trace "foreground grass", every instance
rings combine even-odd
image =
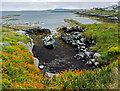
[[[90,51],[96,51],[102,55],[98,60],[101,64],[107,64],[111,63],[118,54],[120,54],[120,51],[118,47],[118,43],[119,39],[118,37],[119,33],[118,28],[118,23],[113,23],[115,24],[109,23],[105,23],[101,24],[91,24],[83,25],[81,26],[85,28],[85,32],[81,35],[83,36],[87,39],[95,39],[93,40],[97,41],[97,45],[93,46],[92,50]]]
[[[39,69],[34,67],[36,66],[34,64],[34,59],[31,53],[29,53],[28,49],[24,46],[20,44],[17,43],[18,38],[19,36],[13,33],[13,35],[11,35],[15,37],[7,36],[8,40],[4,40],[4,41],[8,42],[7,41],[11,43],[11,46],[7,47],[0,46],[3,49],[1,53],[0,51],[0,54],[2,54],[2,89],[42,89],[49,90],[47,89],[62,90],[71,90],[90,89],[117,89],[118,87],[118,60],[117,60],[113,62],[109,65],[104,67],[101,68],[103,69],[97,69],[93,71],[91,70],[92,71],[80,70],[82,71],[76,70],[73,73],[70,69],[68,72],[66,71],[59,73],[59,76],[53,76],[51,77],[43,76],[43,74],[41,74]],[[21,41],[25,43],[26,42],[22,39],[18,41]],[[3,35],[3,40],[6,36],[4,35]],[[19,37],[25,37],[23,36],[19,35],[21,36]],[[4,30],[7,32],[7,29]],[[120,55],[118,58],[120,59]],[[15,41],[12,41],[13,40]]]

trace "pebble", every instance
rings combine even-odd
[[[44,68],[44,65],[39,65],[39,68],[42,69]]]

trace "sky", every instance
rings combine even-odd
[[[43,10],[52,9],[59,8],[74,9],[88,9],[98,7],[106,7],[114,4],[118,4],[116,3],[120,0],[2,0],[2,3],[0,3],[1,4],[0,6],[3,6],[0,8],[0,12],[1,10],[4,11],[13,11],[28,10]]]

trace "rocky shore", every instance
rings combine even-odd
[[[42,39],[43,39],[45,34],[51,34],[51,33],[50,29],[36,28],[23,29],[21,30],[16,31],[16,33],[20,34],[25,35],[32,41],[32,45],[31,43],[28,43],[27,45],[21,42],[17,42],[26,46],[29,50],[34,56],[35,62],[35,66],[39,68],[40,68],[41,72],[45,75],[45,74],[49,75],[54,74],[58,72],[59,72],[71,69],[73,71],[77,69],[82,70],[84,69],[89,70],[96,68],[94,67],[99,67],[99,63],[96,61],[97,57],[101,56],[101,55],[93,51],[90,51],[90,50],[94,44],[95,45],[98,43],[94,40],[87,40],[83,37],[80,35],[85,32],[84,28],[80,27],[63,27],[58,30],[59,36],[54,38],[56,42],[55,45],[54,49],[49,49],[44,47]],[[15,30],[17,30],[16,28]]]
[[[80,36],[84,31],[84,30],[83,28],[75,27],[70,27],[72,28],[68,27],[70,28],[64,27],[64,28],[60,30],[61,32],[61,30],[65,32],[61,35],[61,39],[67,44],[70,44],[72,47],[73,45],[73,47],[77,53],[78,54],[75,54],[74,58],[78,60],[79,61],[80,61],[84,62],[90,66],[95,66],[95,67],[99,66],[99,63],[94,61],[97,59],[96,58],[102,55],[99,54],[94,52],[90,52],[90,50],[92,47],[92,46],[97,44],[98,43],[93,40],[87,40],[84,38]]]
[[[90,17],[92,19],[96,19],[94,20],[105,22],[114,23],[118,23],[120,21],[118,16],[116,15],[105,15],[107,14],[103,15],[105,14],[99,14],[91,13],[79,12],[74,13],[77,14],[80,18],[81,16],[84,17]]]
[[[85,15],[89,16],[93,16],[105,18],[112,20],[114,20],[118,21],[118,17],[109,15],[98,14],[90,13],[86,13],[76,12],[75,14]]]

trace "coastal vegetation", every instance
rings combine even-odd
[[[114,16],[118,16],[118,12],[107,10],[91,10],[89,11],[82,11],[83,14],[83,12],[88,13],[98,14],[107,15]]]
[[[85,27],[85,32],[81,35],[83,36],[87,39],[95,39],[93,40],[97,41],[97,45],[93,46],[94,47],[90,50],[95,51],[96,51],[102,55],[98,60],[99,63],[100,61],[100,64],[107,64],[111,63],[114,59],[115,58],[116,58],[119,53],[120,55],[120,51],[118,47],[118,43],[119,39],[118,37],[119,33],[118,28],[118,23],[110,24],[112,23],[105,23],[101,24],[94,24],[82,25],[82,27]]]
[[[42,74],[40,69],[39,68],[35,68],[35,63],[34,65],[35,60],[33,56],[25,46],[17,42],[22,42],[26,44],[32,41],[27,37],[19,34],[14,31],[19,30],[23,30],[23,29],[28,32],[32,33],[33,29],[37,32],[36,33],[31,35],[36,38],[41,37],[41,35],[44,34],[42,29],[39,27],[36,28],[32,27],[18,26],[14,26],[7,28],[2,28],[1,35],[2,39],[0,39],[2,42],[11,44],[8,46],[0,45],[0,53],[1,57],[0,61],[0,65],[2,65],[2,70],[1,68],[0,73],[2,73],[2,84],[2,89],[29,89],[60,90],[71,90],[92,89],[118,89],[118,83],[120,79],[118,72],[119,74],[120,61],[119,63],[120,57],[120,49],[118,45],[119,40],[120,42],[118,28],[119,24],[117,23],[103,23],[105,22],[98,24],[85,24],[87,25],[82,24],[77,21],[70,19],[65,19],[63,20],[69,24],[67,24],[57,28],[58,33],[56,35],[60,34],[59,35],[63,32],[62,31],[58,31],[66,27],[76,27],[74,26],[81,27],[79,28],[86,30],[80,36],[85,38],[87,40],[94,40],[98,43],[95,45],[88,51],[94,51],[102,55],[98,58],[95,60],[100,63],[101,68],[96,68],[93,70],[78,70],[72,71],[70,68],[68,72],[67,70],[55,74],[58,74],[58,76],[54,75],[50,76],[44,75]],[[102,15],[119,16],[117,12],[110,11],[104,10],[91,10],[89,11],[85,11],[85,13],[102,14]],[[19,15],[10,15],[6,16],[3,16],[2,19],[14,20],[18,20],[18,19],[12,17],[17,16],[21,16]],[[37,30],[39,30],[39,35]],[[38,41],[34,41],[35,43]],[[14,19],[8,19],[10,18]],[[8,26],[3,26],[6,27]]]
[[[97,59],[97,61],[105,65],[100,68],[102,69],[97,68],[94,70],[89,70],[91,71],[85,70],[80,70],[70,71],[72,70],[67,71],[67,70],[60,72],[58,76],[54,76],[54,74],[52,77],[44,76],[40,71],[40,69],[36,68],[34,63],[35,59],[34,60],[33,56],[25,46],[16,42],[20,41],[24,43],[30,42],[30,40],[26,37],[10,31],[14,31],[16,30],[3,28],[2,31],[2,41],[10,43],[10,46],[0,46],[3,49],[0,53],[2,56],[2,71],[1,69],[2,75],[2,89],[42,89],[49,90],[47,89],[62,90],[71,90],[90,89],[118,89],[118,71],[120,56],[117,55],[120,54],[120,51],[118,47],[118,24],[105,23],[101,24],[91,24],[83,25],[76,21],[67,19],[68,20],[64,20],[69,23],[69,26],[74,24],[76,26],[84,27],[85,31],[81,36],[83,36],[87,39],[93,39],[97,41],[97,45],[94,45],[92,49],[90,50],[95,51],[96,51],[101,54],[101,57]]]
[[[61,28],[66,27],[70,26],[68,27],[77,26],[83,28],[84,28],[85,32],[80,35],[80,36],[85,37],[86,40],[90,40],[95,39],[93,40],[97,41],[97,45],[94,45],[92,49],[89,51],[94,51],[99,53],[101,54],[101,58],[100,56],[97,61],[102,65],[109,64],[112,62],[113,62],[114,58],[115,60],[118,54],[119,56],[120,52],[118,45],[118,41],[120,41],[118,37],[119,34],[118,27],[119,24],[117,23],[108,23],[92,24],[87,24],[85,25],[78,22],[74,20],[70,19],[65,19],[65,22],[69,23],[66,25],[64,25],[56,29],[58,30],[63,29]],[[113,53],[110,52],[112,51]]]
[[[0,19],[6,19],[13,18],[15,16],[21,16],[19,15],[9,15],[5,16],[2,16]]]

